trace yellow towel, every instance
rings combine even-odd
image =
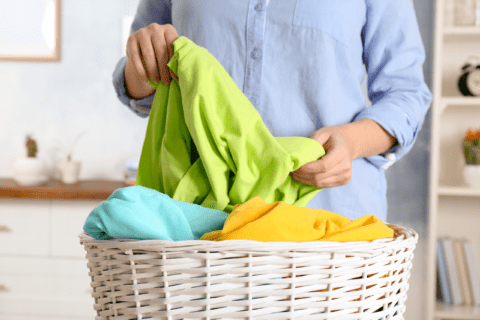
[[[222,230],[218,230],[204,234],[200,240],[230,240],[234,239],[253,240],[265,242],[272,241],[281,241],[302,242],[319,240],[344,242],[353,241],[369,241],[381,238],[393,238],[394,231],[375,216],[368,215],[352,221],[347,218],[335,213],[320,209],[314,209],[294,206],[280,201],[268,204],[258,196],[241,205],[236,205],[226,221]]]

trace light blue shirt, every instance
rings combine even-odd
[[[398,144],[385,154],[353,160],[353,177],[348,185],[323,190],[309,203],[308,207],[326,209],[353,219],[369,214],[374,215],[385,221],[387,212],[385,169],[408,152],[412,147],[430,104],[432,96],[424,81],[422,68],[425,54],[415,15],[412,0],[270,0],[269,4],[264,0],[141,0],[131,28],[132,33],[153,23],[164,24],[171,23],[179,34],[208,49],[219,61],[255,107],[274,136],[309,136],[322,126],[334,126],[366,118],[373,119],[398,140]],[[114,86],[120,100],[140,116],[147,117],[154,96],[139,100],[129,99],[124,90],[124,70],[126,62],[126,56],[119,61],[113,75]],[[366,71],[368,75],[368,94],[372,105],[368,107],[361,86]]]

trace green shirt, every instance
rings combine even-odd
[[[174,199],[231,212],[234,205],[243,203],[258,195],[269,204],[278,201],[304,207],[321,189],[302,183],[290,177],[289,173],[307,163],[318,159],[325,154],[323,147],[315,140],[303,137],[273,137],[263,122],[261,117],[219,62],[204,48],[198,46],[185,37],[180,37],[174,43],[175,52],[168,65],[179,79],[171,82],[170,87],[160,83],[149,82],[156,90],[148,124],[138,170],[137,185],[151,188],[166,194]]]

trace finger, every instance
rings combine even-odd
[[[173,50],[174,50],[171,46],[167,45],[167,48],[169,60],[170,61],[173,55]],[[172,69],[168,68],[169,72],[170,78],[177,79],[178,81],[178,77],[175,74]]]
[[[298,180],[307,181],[312,185],[317,185],[317,183],[321,183],[333,177],[336,177],[342,181],[346,181],[350,179],[352,172],[351,167],[347,162],[342,162],[328,171],[324,173],[308,173],[297,171],[291,172],[291,176]]]
[[[295,172],[306,174],[315,174],[326,173],[328,172],[337,165],[343,161],[343,155],[338,152],[334,149],[330,149],[321,159],[307,163],[296,170]]]
[[[310,162],[304,165],[298,169],[293,172],[304,174],[307,175],[323,173],[326,173],[328,170],[324,159],[326,158],[328,154],[325,155],[325,156],[320,159],[319,160]]]
[[[323,146],[328,140],[331,135],[331,133],[326,130],[328,130],[327,127],[325,127],[323,128],[318,130],[314,132],[310,138],[315,140],[321,144]]]
[[[165,33],[165,37],[168,55],[168,61],[170,61],[174,54],[174,48],[173,43],[177,38],[178,40],[178,34],[173,26],[169,28],[168,28]],[[169,70],[170,76],[173,78],[178,80],[178,78],[176,74],[170,69]]]
[[[140,44],[140,48],[143,60],[145,63],[145,65],[148,76],[152,81],[157,82],[160,80],[160,76],[159,76],[157,59],[155,55],[155,50],[152,41],[151,37],[143,37],[139,39]]]
[[[321,179],[312,175],[308,177],[298,176],[292,173],[292,178],[306,184],[314,186],[318,188],[329,188],[336,187],[348,184],[350,180],[351,179],[346,176],[341,176],[333,175],[329,177],[326,177]]]
[[[169,73],[169,69],[167,65],[168,61],[168,53],[164,39],[164,36],[157,33],[152,35],[152,42],[154,46],[157,63],[157,68],[159,75],[160,79],[164,84],[168,86],[171,82],[171,78]]]
[[[325,173],[331,170],[336,166],[344,162],[348,162],[349,155],[348,150],[343,144],[336,142],[335,144],[334,140],[329,140],[325,146],[326,154],[320,159],[312,163],[308,163],[302,168],[301,172],[310,173]]]
[[[135,70],[140,77],[144,78],[145,82],[148,82],[148,77],[145,69],[142,63],[142,59],[139,47],[138,42],[134,40],[129,40],[128,43],[128,51],[130,55],[130,58],[129,58],[133,65]]]
[[[309,172],[301,171],[300,169],[295,171],[291,172],[295,177],[300,177],[306,179],[312,179],[310,178],[316,176],[323,179],[324,179],[336,174],[336,172],[335,167],[334,169],[324,173],[322,172]]]
[[[167,64],[169,60],[168,55],[167,43],[166,45],[164,34],[156,33],[152,35],[152,41],[155,47],[156,58],[158,62],[158,69],[162,83],[168,86],[171,81],[169,70]]]

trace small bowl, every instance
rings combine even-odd
[[[463,174],[465,183],[469,186],[472,187],[476,187],[480,188],[480,165],[465,165],[463,169]]]

